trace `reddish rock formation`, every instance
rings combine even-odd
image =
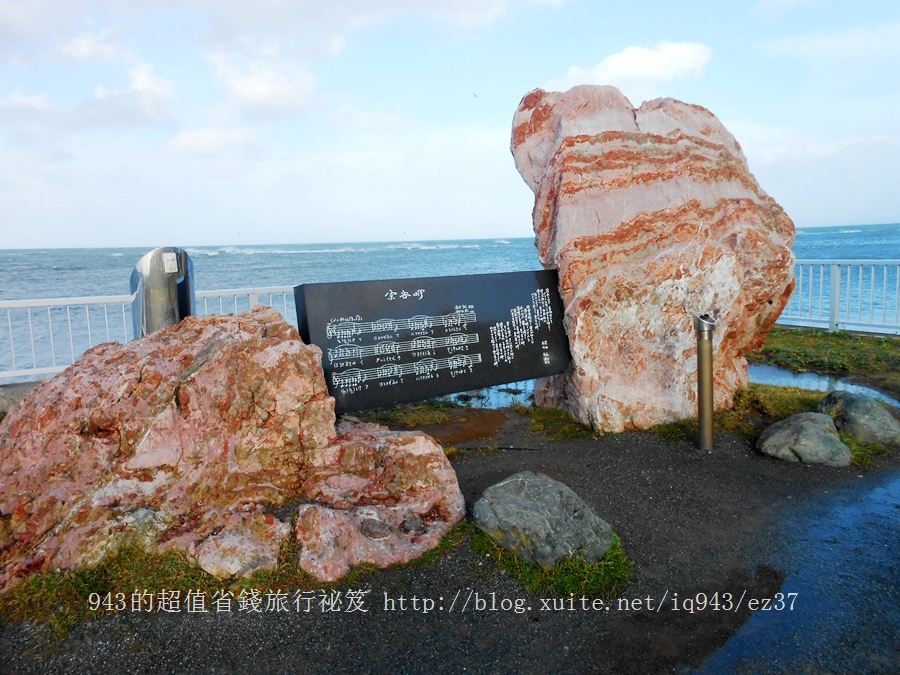
[[[98,562],[112,548],[135,543],[154,551],[184,549],[209,572],[224,577],[274,566],[281,542],[292,535],[290,525],[275,518],[270,509],[301,499],[319,500],[326,511],[383,504],[386,487],[391,503],[423,519],[426,536],[407,536],[407,549],[422,552],[422,541],[433,542],[463,516],[463,505],[454,473],[439,447],[432,443],[427,461],[408,461],[383,449],[406,444],[409,434],[342,428],[343,438],[335,432],[334,400],[327,395],[318,347],[303,345],[295,328],[285,323],[274,309],[258,308],[243,315],[185,319],[182,323],[125,345],[106,344],[95,347],[63,373],[34,389],[0,424],[0,589],[33,570],[69,569]],[[354,484],[354,500],[337,503],[327,487]],[[347,457],[380,457],[384,481],[374,478],[376,460],[368,460],[368,475]],[[405,550],[369,560],[382,565],[407,559],[414,555]],[[408,496],[397,485],[415,486]],[[312,541],[321,533],[307,532]]]
[[[419,432],[393,432],[376,425],[340,423],[338,430],[341,436],[335,444],[316,454],[306,471],[301,493],[311,502],[299,507],[295,531],[298,540],[305,543],[299,557],[301,567],[320,579],[332,581],[345,575],[351,566],[369,562],[380,566],[409,561],[436,546],[446,530],[446,523],[459,521],[464,513],[464,501],[453,470],[440,446],[430,437]]]
[[[514,117],[511,147],[518,170],[535,193],[533,220],[540,260],[547,267],[558,267],[573,361],[568,373],[538,383],[538,404],[563,407],[581,421],[607,431],[647,427],[659,423],[696,415],[696,343],[692,318],[708,312],[718,323],[714,338],[715,406],[730,407],[734,392],[749,382],[744,354],[761,345],[793,291],[793,222],[755,182],[737,140],[704,108],[671,99],[650,100],[637,109],[614,87],[578,86],[564,93],[535,90],[524,97]]]

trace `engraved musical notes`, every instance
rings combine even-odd
[[[343,361],[380,355],[419,351],[433,351],[438,349],[478,343],[479,339],[478,333],[466,334],[456,333],[448,336],[434,337],[418,337],[412,340],[396,342],[392,341],[385,341],[370,345],[341,344],[336,347],[327,349],[327,354],[329,361],[334,364]]]
[[[562,322],[562,302],[555,270],[426,278],[305,284],[294,288],[300,336],[320,348],[326,381],[338,414],[556,374],[564,370],[569,361],[568,345]]]

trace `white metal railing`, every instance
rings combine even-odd
[[[778,320],[779,324],[828,328],[830,330],[848,330],[894,334],[900,334],[900,260],[805,260],[796,260],[795,271],[796,287],[786,308]]]
[[[286,320],[296,326],[296,309],[293,296],[293,286],[276,286],[274,287],[233,289],[203,291],[195,291],[196,313],[202,316],[213,314],[239,313],[261,304],[273,307],[279,311]]]
[[[0,381],[23,379],[60,372],[96,344],[112,341],[124,342],[133,339],[130,295],[118,295],[30,300],[0,301]],[[895,334],[900,334],[900,260],[797,260],[795,268],[796,288],[778,323],[784,325],[807,326]],[[292,286],[199,291],[195,292],[197,315],[239,313],[259,304],[275,307],[290,324],[297,325]]]
[[[131,310],[132,295],[116,295],[24,300],[0,301],[0,380],[26,379],[60,372],[73,363],[88,349],[103,342],[126,342],[134,337]],[[292,286],[195,291],[196,315],[239,313],[261,304],[274,307],[290,322],[297,326]]]

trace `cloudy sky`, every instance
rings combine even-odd
[[[613,1],[599,0],[19,0],[0,0],[0,247],[209,245],[408,240],[530,236],[533,195],[516,171],[509,150],[510,122],[520,99],[533,88],[562,89],[581,83],[615,84],[637,105],[647,98],[670,96],[708,107],[737,136],[762,187],[781,203],[798,226],[900,222],[900,3],[886,0]]]

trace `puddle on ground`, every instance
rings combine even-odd
[[[782,524],[775,540],[777,564],[787,575],[781,588],[784,608],[755,612],[740,630],[699,669],[699,673],[756,672],[890,672],[900,649],[897,627],[900,623],[900,587],[897,583],[900,545],[900,471],[872,479],[860,475],[860,484],[847,486],[818,497],[791,514],[791,520]]]
[[[777,366],[762,364],[750,364],[749,369],[751,383],[788,387],[827,392],[835,389],[872,397],[896,407],[900,408],[900,401],[869,387],[855,384],[833,377],[811,373],[795,373]],[[496,386],[479,390],[450,395],[445,398],[465,406],[479,408],[505,408],[515,404],[532,405],[535,381],[531,380]]]
[[[507,408],[517,404],[528,406],[532,405],[534,401],[533,396],[534,392],[535,380],[530,380],[496,386],[478,390],[449,395],[446,398],[461,405],[476,408]]]
[[[900,408],[900,401],[871,388],[851,383],[844,380],[815,373],[795,373],[777,366],[762,364],[749,364],[749,374],[751,383],[788,387],[827,392],[835,390],[839,390],[871,397]]]

